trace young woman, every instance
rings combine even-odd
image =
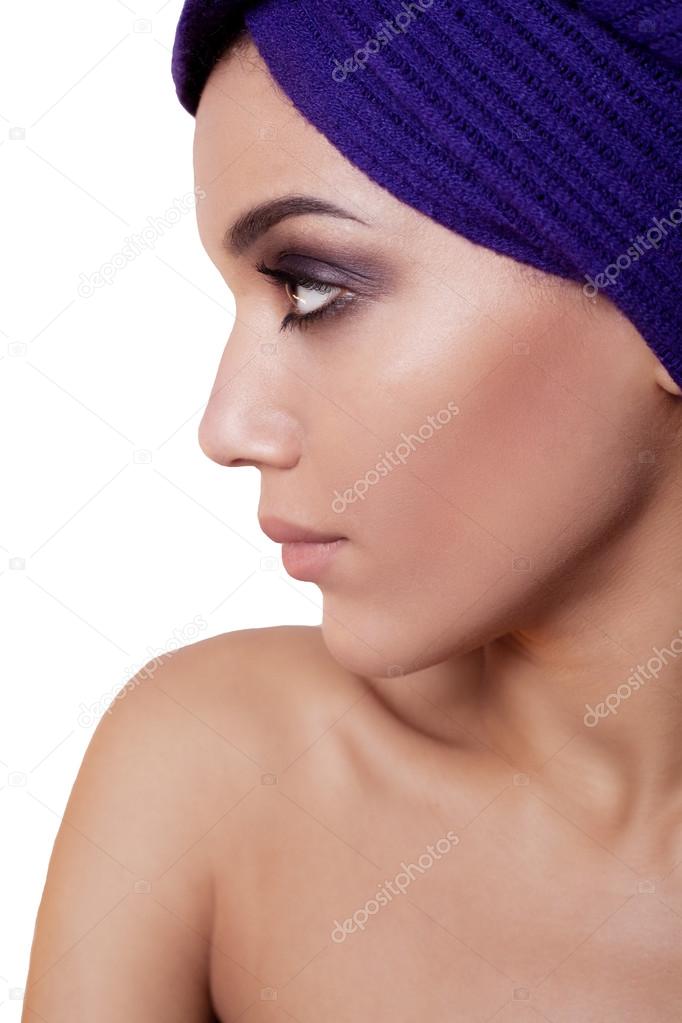
[[[664,5],[670,36],[654,18],[602,20],[609,3],[405,4],[378,35],[379,3],[253,4],[241,33],[236,3],[201,4],[187,3],[176,48],[179,96],[196,117],[195,164],[201,242],[236,298],[236,318],[200,427],[202,451],[223,466],[256,466],[262,474],[260,525],[282,547],[286,571],[321,587],[322,626],[237,631],[182,648],[104,715],[85,757],[56,843],[36,929],[23,1021],[390,1023],[675,1023],[682,1013],[682,344],[677,226],[679,119],[660,122],[654,111],[681,112],[674,29],[679,4]],[[574,107],[578,41],[585,59],[583,106]],[[585,126],[601,116],[611,134],[597,138]],[[453,134],[446,136],[439,115],[446,100]],[[559,108],[551,75],[566,80]],[[445,38],[450,61],[432,60]],[[480,91],[462,89],[477,68]],[[526,112],[525,129],[502,115]]]

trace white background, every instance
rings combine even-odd
[[[281,567],[280,548],[261,533],[256,516],[261,477],[254,468],[226,469],[211,463],[198,446],[197,429],[233,319],[234,300],[200,245],[194,208],[178,216],[178,201],[193,195],[192,142],[194,121],[177,100],[170,72],[171,48],[182,2],[104,0],[14,1],[0,10],[0,601],[2,616],[0,655],[0,920],[0,1023],[18,1023],[35,919],[52,845],[75,776],[97,721],[115,693],[141,666],[162,651],[234,629],[321,621],[321,595],[316,586],[292,580]],[[78,288],[146,228],[150,217],[178,222],[146,232],[151,245],[85,298]],[[189,627],[198,614],[208,625],[200,631]]]

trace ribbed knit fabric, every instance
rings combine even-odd
[[[630,0],[361,0],[187,0],[179,20],[171,68],[180,102],[194,116],[209,73],[244,20],[273,78],[297,108],[346,158],[399,199],[470,240],[542,270],[582,283],[587,295],[605,294],[624,312],[678,383],[682,384],[682,0],[634,3]]]

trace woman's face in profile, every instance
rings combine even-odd
[[[349,669],[370,677],[418,670],[515,628],[540,623],[543,614],[569,604],[591,572],[607,571],[599,545],[607,534],[631,531],[650,496],[653,467],[645,452],[666,442],[653,381],[654,357],[630,323],[606,299],[590,304],[577,284],[544,275],[469,242],[397,200],[346,160],[280,93],[252,44],[214,68],[196,117],[195,184],[207,194],[197,204],[199,229],[204,246],[236,298],[236,318],[199,431],[204,453],[223,465],[255,465],[263,475],[259,517],[274,516],[320,533],[346,537],[318,581],[324,597],[323,635],[332,654]],[[346,217],[310,213],[288,217],[253,239],[243,221],[236,236],[229,231],[251,208],[290,195],[311,197],[347,211]],[[288,285],[273,270],[309,283]]]

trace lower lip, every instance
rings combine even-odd
[[[334,541],[322,543],[306,542],[291,542],[282,544],[282,559],[285,570],[293,577],[303,581],[316,581],[338,551],[346,542],[345,537]]]

